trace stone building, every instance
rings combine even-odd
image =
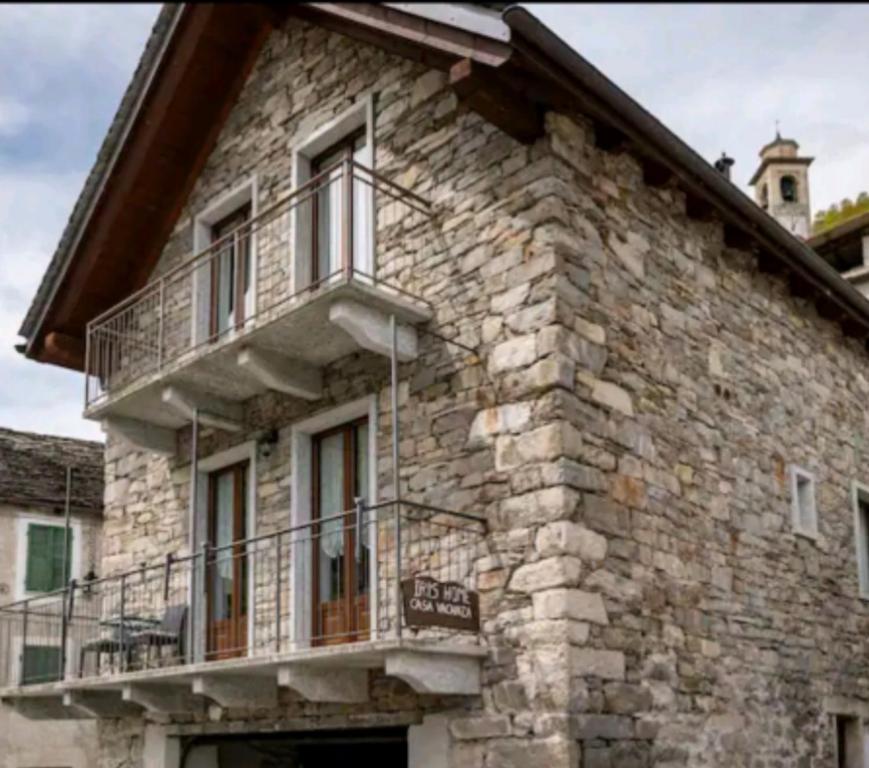
[[[63,680],[24,687],[0,680],[2,702],[33,719],[61,715],[98,721],[101,768],[312,765],[351,760],[417,768],[860,765],[865,717],[869,717],[867,430],[869,303],[830,266],[523,8],[490,4],[259,6],[165,6],[21,331],[30,359],[80,369],[87,376],[85,414],[107,430],[103,579],[66,590],[59,636],[69,649]]]
[[[71,578],[80,579],[100,563],[99,539],[103,490],[103,444],[0,428],[0,593],[4,607],[0,612],[0,641],[5,675],[25,684],[42,683],[56,678],[59,666],[58,649],[42,637],[46,622],[38,617],[41,603],[53,599],[39,597],[65,587],[65,570]],[[5,768],[31,768],[35,766],[68,766],[72,768],[90,768],[97,759],[95,724],[86,721],[35,723],[6,707],[0,708],[0,767]],[[19,609],[24,600],[31,606],[30,630],[14,638],[5,633],[5,613]],[[68,470],[70,516],[68,558],[65,564],[63,553],[67,536],[66,519]]]

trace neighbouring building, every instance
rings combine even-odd
[[[60,649],[52,640],[55,617],[42,615],[44,605],[50,612],[56,605],[56,597],[71,578],[81,580],[99,565],[103,486],[103,444],[74,439],[0,428],[0,616],[0,646],[3,650],[1,677],[23,687],[57,680],[61,666]],[[42,766],[67,766],[71,768],[91,768],[97,760],[96,725],[82,720],[36,723],[6,707],[0,709],[0,767],[5,768],[38,768]],[[29,609],[29,631],[8,634],[12,614],[18,616],[26,605]],[[69,502],[69,527],[66,523],[67,498]]]
[[[779,190],[808,210],[805,163],[783,139],[764,159],[770,209],[765,212],[524,8],[501,4],[165,5],[21,330],[27,357],[85,373],[85,417],[101,421],[107,434],[103,544],[97,579],[74,583],[57,599],[54,645],[65,648],[63,679],[25,686],[0,678],[2,704],[34,720],[62,715],[97,721],[100,768],[203,768],[330,765],[345,762],[417,768],[860,766],[869,718],[869,420],[869,302],[802,240],[777,208]],[[20,638],[27,616],[6,610],[5,637]]]
[[[809,239],[808,244],[836,269],[850,283],[863,294],[869,296],[869,214],[863,213],[847,219],[839,224],[814,235]]]

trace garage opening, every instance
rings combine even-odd
[[[201,737],[196,737],[187,742],[183,750],[181,768],[331,768],[335,766],[351,764],[376,765],[380,768],[408,768],[407,727],[384,729],[344,730],[270,734],[254,733]]]

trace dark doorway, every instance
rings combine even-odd
[[[196,740],[194,749],[217,750],[217,768],[331,768],[344,765],[375,765],[379,768],[407,768],[407,727],[383,729],[363,729],[298,733],[262,734],[244,734]]]

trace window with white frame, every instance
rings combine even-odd
[[[16,592],[17,600],[64,588],[71,578],[79,578],[82,552],[82,530],[79,522],[74,520],[70,527],[68,539],[65,526],[50,516],[25,514],[19,517],[17,523]]]
[[[792,524],[795,531],[800,534],[813,537],[817,535],[818,527],[814,476],[807,471],[797,466],[792,466],[790,474],[791,481]]]
[[[255,315],[257,262],[256,238],[250,222],[257,215],[257,178],[254,176],[244,181],[209,205],[194,218],[193,235],[194,253],[199,254],[210,247],[209,254],[201,256],[193,273],[193,323],[192,336],[194,345],[218,338],[238,328]]]
[[[292,271],[294,291],[331,279],[350,266],[357,278],[365,279],[374,275],[376,268],[374,254],[374,199],[370,176],[364,169],[374,169],[374,97],[370,94],[357,100],[353,105],[306,136],[301,136],[293,151],[293,185],[297,189],[310,182],[315,185],[310,194],[293,209],[294,246]],[[349,206],[342,166],[349,162],[353,168]],[[349,225],[350,254],[344,254],[342,246]]]
[[[855,482],[852,491],[852,500],[854,512],[854,522],[859,591],[861,597],[869,600],[869,487]]]

